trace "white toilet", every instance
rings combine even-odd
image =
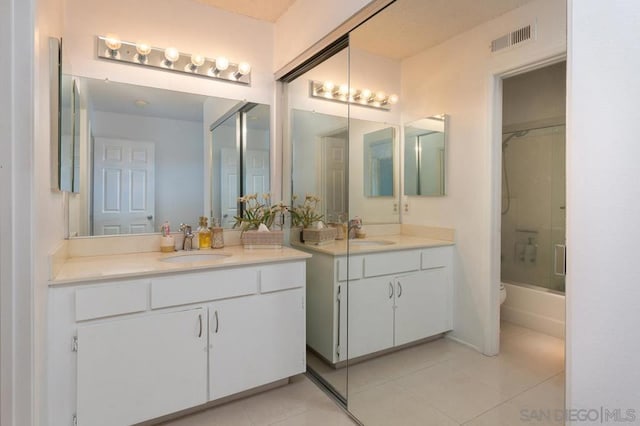
[[[500,283],[500,305],[502,305],[505,301],[507,296],[506,291],[505,285],[502,283]]]

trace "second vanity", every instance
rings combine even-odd
[[[206,255],[214,250],[195,252],[192,258],[176,259],[176,254],[140,253],[70,258],[64,263],[50,284],[49,307],[50,382],[51,386],[49,419],[52,425],[121,425],[138,423],[200,405],[285,379],[305,371],[305,260],[309,255],[293,249],[263,250],[244,250],[240,247],[227,247],[217,259],[207,260]]]
[[[360,240],[340,241],[321,246],[297,244],[295,246],[314,255],[307,262],[307,345],[332,365],[338,365],[347,360],[369,355],[422,340],[449,331],[453,328],[452,311],[453,285],[452,272],[453,242],[400,235],[388,235]]]

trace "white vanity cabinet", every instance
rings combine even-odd
[[[317,253],[309,261],[309,273],[307,277],[307,297],[309,305],[307,312],[307,344],[331,363],[337,363],[350,358],[355,358],[434,336],[452,329],[452,245],[431,248],[389,251],[354,255],[348,257]],[[345,312],[348,296],[348,322]],[[346,340],[348,323],[348,350]]]
[[[66,425],[76,421],[79,426],[128,425],[152,419],[289,377],[306,371],[305,336],[305,261],[297,261],[164,275],[131,281],[55,286],[50,291],[49,353],[50,425]]]
[[[83,324],[78,326],[77,337],[79,343],[77,359],[77,412],[78,424],[97,426],[126,425],[135,423],[205,403],[207,396],[207,336],[203,329],[206,325],[206,309],[197,308],[182,311],[152,314],[133,318],[114,320],[97,324]]]

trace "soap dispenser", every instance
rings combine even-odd
[[[206,216],[201,216],[199,219],[199,226],[197,231],[198,233],[198,246],[200,249],[207,248],[211,248],[211,231],[208,227],[208,220]]]
[[[211,248],[224,248],[224,238],[223,229],[220,225],[218,220],[215,218],[211,218],[211,225],[212,225],[210,229],[211,233]]]

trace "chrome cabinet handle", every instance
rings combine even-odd
[[[402,282],[398,281],[398,292],[397,297],[400,298],[402,294],[402,288],[401,283]]]
[[[394,292],[393,283],[391,282],[389,282],[389,299],[393,298]]]
[[[218,333],[219,327],[219,321],[218,312],[217,309],[214,313],[215,321],[215,328],[214,333]]]
[[[202,321],[202,314],[200,314],[198,315],[199,323],[199,331],[198,336],[199,338],[202,337],[203,326]]]

